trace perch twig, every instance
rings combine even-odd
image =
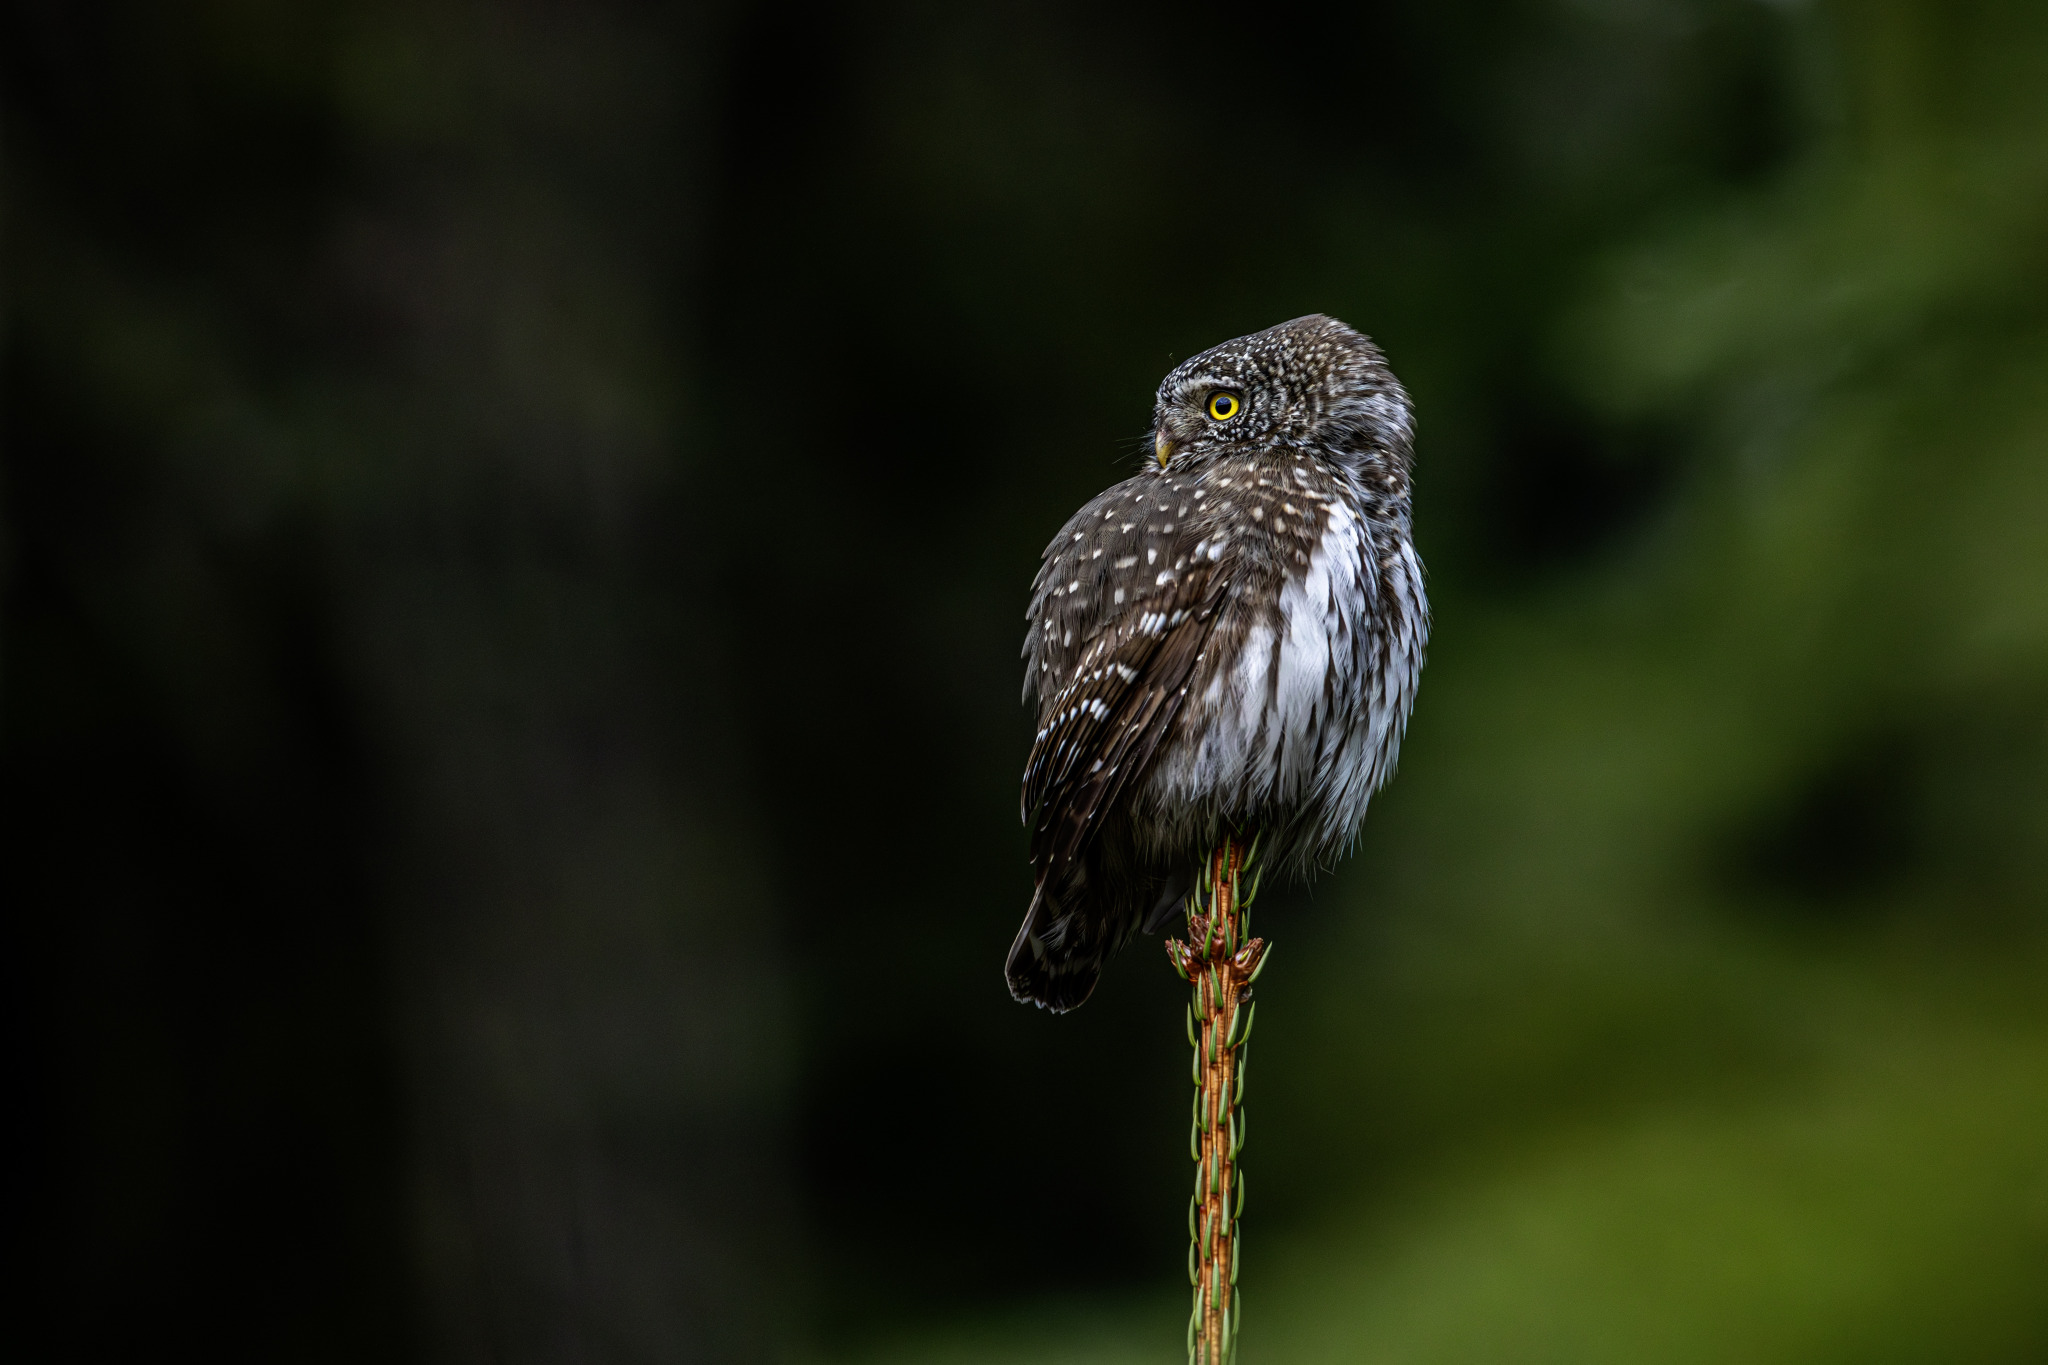
[[[1265,941],[1249,937],[1249,909],[1257,890],[1256,839],[1249,847],[1229,835],[1208,858],[1199,886],[1190,894],[1187,910],[1188,941],[1169,940],[1165,948],[1175,969],[1194,988],[1186,1022],[1193,1048],[1194,1111],[1189,1149],[1197,1167],[1189,1211],[1189,1271],[1194,1297],[1187,1338],[1190,1365],[1231,1365],[1240,1324],[1238,1219],[1243,1207],[1243,1179],[1235,1164],[1244,1141],[1243,1090],[1247,1042],[1253,1020],[1252,985],[1268,956]],[[1249,889],[1240,884],[1249,872]]]

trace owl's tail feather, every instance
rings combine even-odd
[[[1006,964],[1006,976],[1012,996],[1020,1002],[1035,1004],[1056,1014],[1078,1007],[1091,996],[1101,972],[1100,946],[1093,943],[1070,944],[1066,940],[1069,923],[1040,884],[1012,946]]]

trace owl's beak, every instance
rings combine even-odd
[[[1173,443],[1163,430],[1155,435],[1155,456],[1160,467],[1164,468],[1169,464],[1173,451]]]

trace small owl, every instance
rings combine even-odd
[[[1315,314],[1222,344],[1179,365],[1158,388],[1152,462],[1080,509],[1046,549],[1027,613],[1025,700],[1038,699],[1037,731],[1022,783],[1036,891],[1006,963],[1011,994],[1059,1013],[1088,999],[1105,958],[1139,931],[1160,928],[1183,900],[1200,862],[1225,834],[1260,835],[1262,857],[1303,876],[1343,855],[1356,838],[1372,794],[1389,778],[1417,687],[1430,622],[1421,566],[1411,538],[1412,405],[1374,343],[1341,322]]]

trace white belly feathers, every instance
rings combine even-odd
[[[1306,860],[1334,857],[1354,837],[1372,793],[1390,774],[1420,664],[1420,640],[1400,622],[1382,622],[1377,606],[1383,585],[1399,600],[1421,600],[1420,567],[1405,544],[1383,570],[1401,581],[1385,584],[1371,528],[1337,498],[1325,504],[1328,522],[1305,570],[1285,579],[1276,616],[1251,622],[1234,667],[1212,669],[1186,705],[1200,740],[1164,751],[1146,789],[1154,811],[1200,812],[1204,822],[1256,822],[1275,809],[1298,812],[1293,829],[1269,831],[1289,846],[1274,851]],[[1405,639],[1389,638],[1388,624]]]

